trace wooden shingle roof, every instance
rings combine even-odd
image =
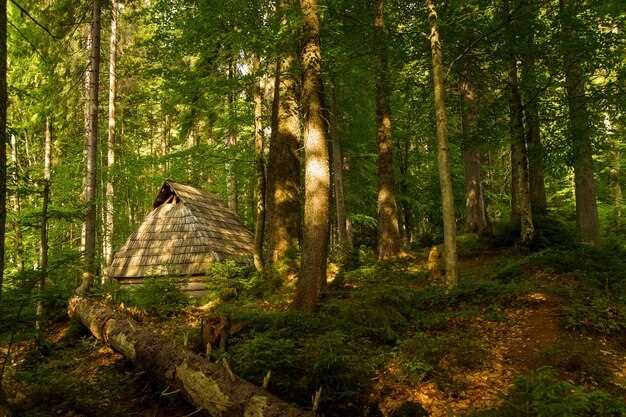
[[[236,213],[232,212],[219,198],[190,186],[181,184],[168,180],[163,185],[155,201],[153,210],[115,255],[108,271],[108,276],[116,278],[134,278],[152,276],[177,275],[195,275],[204,273],[211,263],[222,260],[249,257],[254,253],[253,236],[240,221]]]

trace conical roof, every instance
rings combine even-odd
[[[234,259],[251,256],[254,250],[253,237],[235,214],[216,196],[199,190],[193,187],[168,180],[163,185],[155,201],[153,211],[149,213],[137,231],[132,234],[127,241],[115,255],[109,268],[108,276],[118,278],[134,278],[152,276],[177,275],[193,275],[205,273],[211,263],[227,259]]]

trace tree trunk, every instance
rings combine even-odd
[[[337,86],[333,83],[332,87],[331,106],[329,116],[329,134],[331,139],[333,184],[334,193],[337,235],[337,241],[341,248],[341,252],[351,252],[350,242],[347,231],[343,173],[343,158],[340,137],[339,138],[337,115],[338,110],[337,105]]]
[[[465,231],[470,233],[489,234],[490,228],[484,194],[484,183],[482,169],[482,154],[478,148],[479,144],[476,131],[476,120],[478,109],[476,93],[471,84],[465,71],[461,77],[460,92],[462,96],[461,113],[463,144],[463,160],[466,188]]]
[[[519,89],[517,73],[518,73],[517,64],[514,57],[509,70],[510,104],[511,142],[511,161],[512,171],[517,172],[512,177],[512,193],[515,197],[515,205],[513,209],[516,215],[515,220],[519,219],[520,229],[520,238],[522,243],[529,243],[534,237],[534,229],[530,199],[528,160],[524,131],[523,122],[522,104]]]
[[[522,90],[524,94],[524,109],[526,125],[526,139],[528,151],[530,198],[533,215],[545,215],[547,211],[547,203],[544,174],[544,153],[540,135],[539,102],[540,91],[537,85],[537,71],[535,61],[535,57],[537,53],[534,37],[536,14],[536,6],[532,4],[530,0],[523,0],[524,23],[528,28],[527,43],[525,47],[525,52],[522,57]]]
[[[173,391],[177,389],[195,406],[214,417],[247,416],[260,416],[313,417],[313,413],[299,409],[273,396],[265,390],[235,376],[228,367],[212,363],[200,356],[175,345],[172,340],[150,332],[126,315],[115,311],[104,303],[80,297],[75,297],[70,300],[68,314],[86,326],[96,338],[131,360],[135,365],[146,371],[155,379],[170,387]]]
[[[327,132],[323,115],[323,100],[321,78],[321,65],[320,26],[317,0],[299,0],[304,17],[303,33],[304,39],[301,60],[303,67],[303,78],[302,101],[306,117],[304,134],[305,170],[304,189],[305,193],[303,242],[300,273],[296,288],[295,307],[310,312],[315,309],[318,303],[321,288],[325,286],[329,235],[329,224],[330,176]]]
[[[6,187],[7,183],[6,163],[7,123],[8,92],[7,81],[7,5],[6,0],[0,0],[0,305],[2,301],[5,262],[4,264],[5,246],[6,218],[6,195],[7,191]],[[3,393],[0,383],[0,397]]]
[[[100,56],[100,21],[101,9],[100,0],[92,0],[91,41],[90,52],[89,100],[89,121],[86,133],[86,173],[85,196],[86,209],[85,222],[85,244],[83,281],[77,290],[81,294],[87,291],[92,284],[95,274],[96,230],[96,201],[97,179],[97,153],[98,131],[98,101]]]
[[[42,292],[44,291],[48,275],[48,211],[50,196],[51,168],[51,141],[52,143],[51,129],[49,117],[46,117],[45,124],[44,144],[43,185],[43,196],[41,220],[39,259],[40,269],[41,275],[39,279],[39,296],[36,307],[36,318],[35,327],[39,335],[41,331],[41,324],[44,312],[43,307]]]
[[[389,100],[387,53],[386,35],[384,21],[384,0],[376,0],[374,4],[374,46],[377,59],[376,74],[376,115],[378,158],[378,243],[377,251],[379,260],[390,260],[398,257],[401,249],[401,240],[398,221],[398,211],[395,190],[392,130]]]
[[[15,191],[12,197],[12,205],[15,215],[15,220],[13,224],[15,241],[15,260],[18,272],[22,272],[24,269],[24,254],[22,232],[20,221],[21,205],[19,186],[21,177],[17,154],[17,144],[15,135],[11,135],[10,142],[11,146],[10,157],[11,163],[13,167],[13,171],[15,176]]]
[[[456,221],[453,190],[450,168],[447,120],[445,101],[445,91],[443,71],[443,57],[437,22],[437,15],[433,0],[426,0],[430,30],[430,38],[432,55],[434,99],[436,114],[436,125],[438,148],[438,166],[441,192],[442,196],[442,208],[444,228],[444,241],[446,276],[446,284],[448,288],[456,287],[458,280],[456,241]]]
[[[114,220],[114,193],[112,173],[115,161],[116,111],[116,103],[117,81],[116,73],[117,53],[117,25],[119,13],[119,4],[117,0],[112,0],[111,5],[111,24],[109,60],[109,98],[108,121],[107,160],[107,170],[105,214],[103,255],[105,268],[111,263],[113,248]]]
[[[568,106],[569,112],[569,133],[574,152],[574,165],[576,212],[578,238],[580,242],[595,245],[599,245],[599,223],[596,199],[596,189],[594,177],[590,123],[585,90],[585,80],[580,63],[583,58],[582,54],[584,50],[579,44],[575,21],[579,0],[560,0],[560,9],[562,24],[562,44]]]
[[[267,208],[268,212],[269,246],[270,261],[274,263],[283,260],[288,251],[298,249],[300,222],[300,203],[299,199],[300,179],[300,165],[298,153],[300,134],[300,127],[298,103],[296,89],[296,81],[293,73],[293,67],[296,62],[295,55],[287,45],[284,53],[278,58],[275,78],[272,132],[270,141],[267,182],[268,189]],[[278,13],[284,13],[286,8],[291,6],[291,0],[280,0]],[[283,20],[283,27],[288,24]]]
[[[236,213],[238,212],[238,191],[237,180],[234,168],[234,161],[230,161],[226,163],[227,177],[227,201],[229,209]],[[234,107],[234,94],[231,90],[228,95],[228,113],[230,119],[228,125],[228,132],[226,140],[226,147],[234,147],[236,144],[236,135],[234,127],[235,108]],[[228,65],[228,79],[231,80],[234,78],[234,66],[233,66],[232,57]]]
[[[266,179],[265,174],[264,151],[264,144],[262,120],[263,113],[261,83],[261,76],[254,84],[254,109],[255,155],[256,199],[255,244],[255,251],[254,260],[255,268],[260,272],[264,270],[265,261],[264,254],[265,224]],[[260,71],[260,60],[257,54],[254,56],[253,67],[255,72]]]

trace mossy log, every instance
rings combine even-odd
[[[70,317],[78,320],[88,328],[95,337],[129,359],[137,366],[148,372],[152,377],[174,389],[178,389],[196,407],[206,410],[210,416],[229,417],[234,416],[257,417],[314,417],[312,412],[302,410],[277,398],[266,391],[232,374],[231,370],[211,362],[203,357],[176,345],[170,339],[153,333],[145,329],[126,314],[118,312],[103,302],[82,297],[76,296],[70,300],[68,310]]]

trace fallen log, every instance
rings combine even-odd
[[[137,366],[148,372],[155,379],[170,386],[172,390],[178,389],[194,405],[215,417],[313,417],[314,413],[302,410],[273,396],[265,390],[234,375],[229,368],[210,362],[203,357],[176,345],[171,340],[155,334],[145,329],[127,315],[116,311],[105,303],[75,295],[69,302],[68,311],[70,317],[78,320],[88,328],[95,337],[130,360]]]

